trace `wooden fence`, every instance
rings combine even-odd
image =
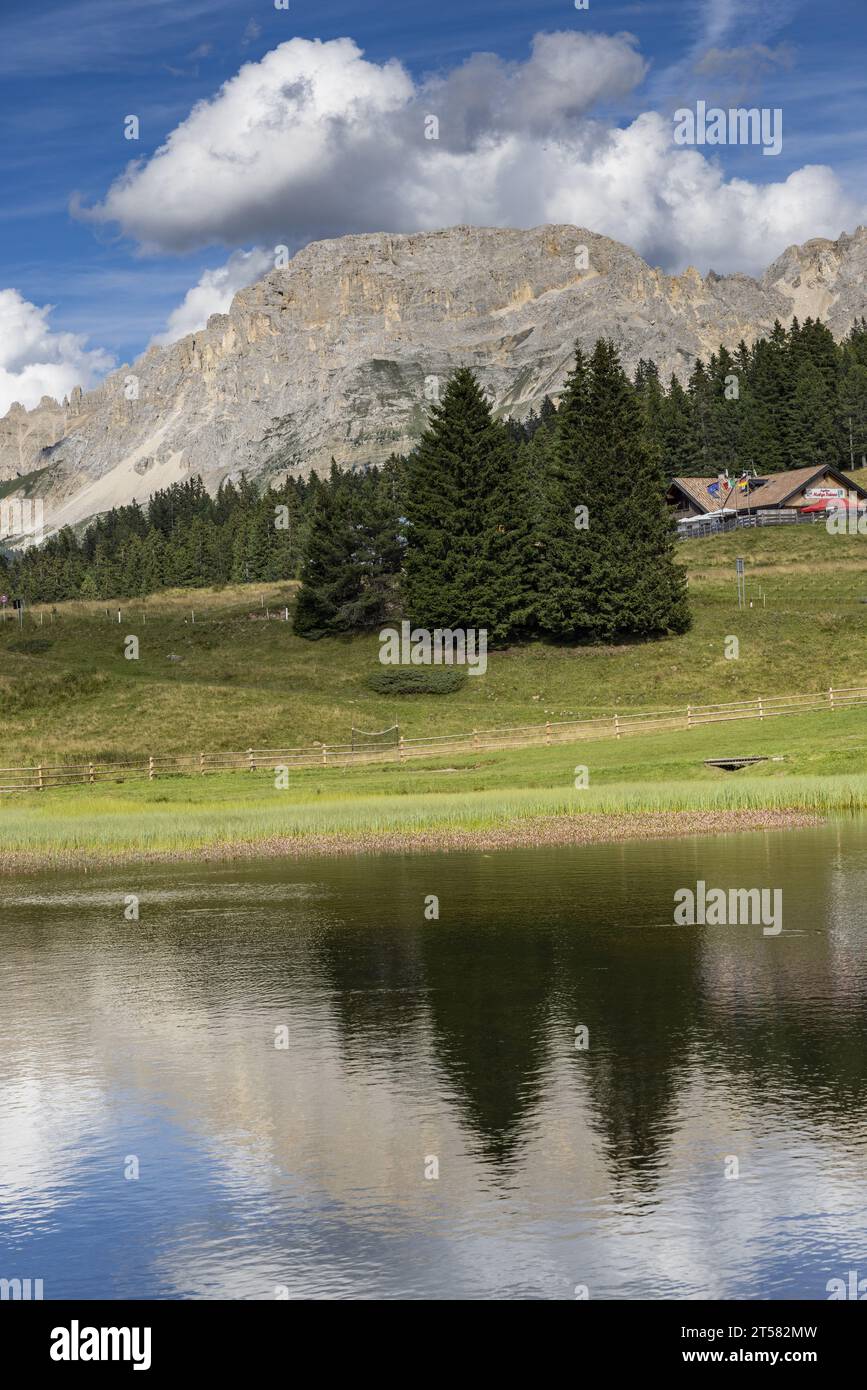
[[[223,772],[275,773],[282,768],[342,768],[368,763],[401,762],[414,757],[442,757],[454,753],[571,743],[595,738],[620,737],[643,732],[687,730],[707,725],[744,720],[760,720],[821,710],[832,711],[867,704],[867,686],[842,688],[812,694],[763,697],[750,700],[600,716],[519,727],[488,729],[422,738],[401,738],[391,747],[353,748],[352,743],[303,747],[152,756],[138,761],[92,762],[77,765],[41,763],[30,767],[0,768],[0,794],[64,786],[163,778],[169,776],[202,776]]]
[[[817,524],[820,520],[823,525],[827,522],[827,513],[802,514],[795,509],[738,512],[733,515],[721,515],[712,511],[700,517],[678,519],[676,537],[681,540],[699,538],[740,529],[798,524]]]

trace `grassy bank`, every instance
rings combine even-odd
[[[295,772],[287,789],[276,790],[271,775],[248,773],[64,789],[8,797],[0,803],[0,866],[8,870],[37,865],[269,853],[296,853],[554,843],[713,832],[803,823],[804,816],[859,812],[867,807],[867,767],[863,752],[866,712],[852,710],[625,739],[480,754],[462,759]],[[768,761],[734,774],[706,767],[703,759],[735,753],[766,755]],[[586,766],[590,785],[577,790],[574,771]]]
[[[682,637],[631,646],[560,648],[536,644],[490,654],[488,671],[450,695],[385,697],[367,688],[366,676],[378,668],[376,636],[309,643],[293,636],[290,624],[275,616],[294,603],[294,585],[250,586],[172,594],[131,602],[107,604],[72,603],[28,613],[23,629],[10,619],[0,625],[0,702],[4,763],[79,761],[230,749],[345,742],[353,725],[373,730],[397,722],[408,737],[665,706],[733,700],[867,682],[867,542],[863,537],[831,536],[819,525],[743,532],[679,544],[678,557],[688,566],[695,627]],[[734,569],[735,556],[745,556],[751,609],[737,610]],[[125,635],[140,637],[140,660],[123,659]],[[741,642],[738,660],[725,659],[725,639],[733,635]]]
[[[537,644],[491,653],[488,672],[449,696],[381,697],[366,685],[366,676],[378,668],[376,636],[311,643],[295,638],[282,613],[295,602],[293,584],[160,595],[144,603],[118,604],[69,604],[28,614],[25,624],[0,623],[0,705],[4,763],[116,761],[154,754],[345,742],[353,725],[373,730],[397,722],[408,737],[567,719],[584,714],[678,706],[867,683],[867,583],[863,537],[832,536],[817,526],[749,532],[684,543],[677,552],[689,569],[694,628],[683,637],[631,646],[566,649]],[[866,710],[857,708],[588,742],[353,767],[297,770],[283,791],[266,772],[121,783],[0,797],[1,867],[214,855],[421,847],[578,841],[783,824],[804,816],[861,811],[867,803]],[[762,755],[769,760],[736,774],[705,766],[705,758]],[[752,608],[737,610],[734,565],[736,555],[745,556]],[[133,632],[140,639],[140,660],[123,659],[124,637]],[[729,636],[740,639],[739,659],[724,657]],[[576,768],[587,766],[590,786],[575,789]]]

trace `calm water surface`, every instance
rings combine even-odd
[[[849,820],[811,831],[540,851],[158,868],[0,880],[0,1277],[43,1278],[46,1298],[274,1298],[278,1286],[294,1297],[572,1297],[579,1283],[595,1298],[826,1298],[827,1279],[867,1273],[867,841],[863,825]],[[756,926],[674,927],[673,892],[700,878],[715,886],[783,888],[783,934],[766,938]],[[124,919],[125,895],[140,896],[139,921]],[[424,920],[428,894],[439,895],[440,920]],[[575,1049],[579,1026],[589,1028],[589,1048]],[[729,1158],[738,1159],[739,1177],[725,1178]]]

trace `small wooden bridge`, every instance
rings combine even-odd
[[[703,760],[705,766],[717,767],[726,770],[737,770],[743,767],[768,760],[767,755],[755,756],[731,757],[708,759]]]

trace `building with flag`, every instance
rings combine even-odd
[[[833,466],[825,465],[756,476],[678,477],[672,479],[667,492],[667,500],[678,521],[721,513],[728,514],[790,511],[794,514],[830,510],[851,505],[867,506],[867,488],[853,481]]]

